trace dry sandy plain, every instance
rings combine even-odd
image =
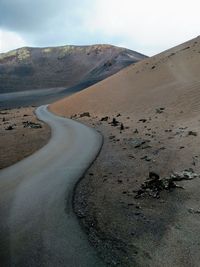
[[[115,75],[79,93],[50,105],[50,110],[61,116],[71,117],[95,128],[104,135],[104,145],[99,156],[78,185],[75,191],[74,207],[83,227],[88,233],[89,239],[109,266],[168,266],[199,266],[200,258],[199,250],[200,246],[200,197],[199,193],[200,183],[199,175],[200,171],[200,82],[199,78],[200,62],[200,36],[195,39],[124,69]]]
[[[50,137],[50,129],[47,125],[42,122],[38,121],[34,113],[35,107],[30,107],[28,108],[24,108],[1,110],[0,113],[0,165],[0,169],[7,167],[28,156],[32,154],[46,144]]]

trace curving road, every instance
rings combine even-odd
[[[29,267],[45,266],[52,267],[66,266],[67,267],[98,267],[104,265],[98,258],[93,250],[88,243],[87,238],[81,230],[78,222],[72,210],[72,196],[73,188],[77,181],[83,174],[94,159],[98,153],[102,144],[102,137],[95,131],[81,124],[74,121],[56,116],[51,113],[47,110],[47,106],[41,106],[36,111],[38,118],[51,126],[52,132],[52,136],[49,143],[44,147],[33,155],[10,167],[0,171],[0,266]]]

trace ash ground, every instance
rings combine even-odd
[[[76,189],[74,204],[75,211],[80,220],[81,224],[87,232],[91,243],[96,247],[100,255],[109,266],[198,266],[199,258],[200,235],[199,210],[200,202],[199,191],[200,181],[199,177],[191,180],[184,180],[177,183],[178,188],[163,191],[157,196],[146,194],[136,199],[137,193],[141,186],[148,178],[150,172],[156,172],[163,180],[174,172],[181,172],[187,169],[196,173],[200,174],[200,141],[199,137],[200,127],[198,115],[185,123],[185,113],[181,110],[176,110],[176,114],[164,107],[158,107],[151,112],[142,116],[129,116],[117,113],[107,118],[94,116],[78,118],[82,122],[94,127],[104,135],[104,146],[98,158],[78,185]],[[113,118],[120,122],[116,127],[112,125]]]

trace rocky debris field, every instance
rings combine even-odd
[[[100,255],[109,266],[173,266],[176,261],[178,266],[191,266],[189,253],[195,254],[195,250],[191,244],[191,239],[195,243],[199,233],[191,234],[192,230],[200,229],[199,223],[191,222],[191,216],[198,216],[199,212],[200,199],[196,190],[200,184],[200,159],[199,120],[197,116],[187,120],[183,119],[185,115],[182,110],[172,111],[164,107],[157,107],[141,117],[137,114],[129,115],[117,112],[111,116],[104,114],[103,116],[92,114],[85,116],[77,114],[72,117],[95,128],[104,135],[104,145],[98,158],[77,186],[74,201],[74,209],[84,229],[88,234],[90,242],[95,246]],[[178,242],[181,244],[174,255],[173,244]]]
[[[27,108],[9,109],[0,111],[0,160],[0,169],[7,167],[26,157],[30,155],[39,149],[46,144],[50,137],[50,130],[48,126],[43,123],[38,121],[34,113],[34,107],[29,107]]]
[[[140,189],[135,192],[137,193],[135,197],[136,199],[146,195],[156,198],[160,198],[160,192],[164,190],[168,190],[168,191],[172,190],[176,188],[180,188],[184,189],[183,187],[176,184],[176,182],[186,180],[191,180],[200,176],[194,173],[193,169],[189,169],[191,170],[184,170],[183,172],[179,173],[174,173],[169,176],[170,177],[165,177],[161,179],[158,174],[151,172],[150,171],[149,176],[146,181],[142,184]]]

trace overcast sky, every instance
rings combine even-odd
[[[0,52],[5,52],[9,50],[24,46],[53,46],[69,44],[85,45],[86,44],[107,43],[125,47],[148,55],[152,55],[195,37],[200,34],[200,0],[115,0],[0,0]]]

